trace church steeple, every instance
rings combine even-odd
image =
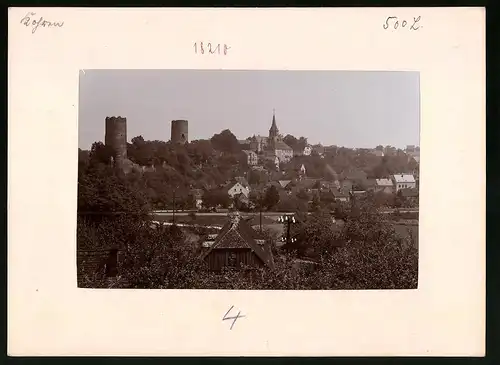
[[[275,115],[275,111],[273,108],[273,116],[272,123],[271,127],[269,131],[269,138],[273,139],[274,138],[278,136],[279,132],[276,122]]]

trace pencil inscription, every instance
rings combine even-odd
[[[20,23],[27,27],[31,27],[32,29],[32,35],[36,32],[39,27],[47,28],[56,27],[63,27],[64,23],[64,21],[49,21],[40,16],[38,20],[37,19],[33,19],[36,15],[37,14],[33,12],[29,12],[21,19]]]
[[[231,47],[226,44],[221,44],[219,43],[215,44],[208,42],[209,43],[199,42],[195,42],[193,45],[195,54],[208,54],[227,55],[229,50]]]
[[[232,316],[228,317],[227,315],[229,314],[234,307],[235,306],[231,306],[229,310],[226,313],[222,319],[223,321],[228,320],[233,320],[233,321],[230,327],[230,329],[231,331],[235,323],[238,318],[242,318],[246,316],[244,315],[240,315],[241,313],[241,311],[238,311],[238,313],[236,316]]]
[[[412,31],[414,31],[418,30],[423,27],[419,24],[421,17],[422,16],[414,17],[411,26],[410,24],[407,20],[403,19],[400,21],[399,17],[394,16],[390,16],[388,17],[387,17],[383,25],[383,29],[387,30],[388,29],[393,29],[395,30],[399,28],[406,28]]]

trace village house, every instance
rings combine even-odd
[[[411,174],[407,174],[401,173],[403,174],[394,174],[392,178],[393,178],[394,183],[395,187],[395,191],[397,192],[402,189],[406,189],[409,188],[411,189],[416,187],[416,182],[414,176]]]
[[[280,140],[277,140],[271,144],[271,148],[274,155],[278,158],[279,162],[283,162],[285,163],[290,161],[293,157],[293,149],[287,145],[287,144]]]
[[[202,245],[209,246],[201,256],[211,270],[218,271],[224,268],[237,269],[241,269],[244,265],[250,268],[269,267],[274,267],[273,259],[271,249],[268,242],[262,238],[260,234],[252,228],[248,222],[240,216],[239,212],[232,212],[229,216],[229,220],[223,227],[219,233],[211,243],[209,240],[204,240]]]
[[[348,202],[349,200],[349,195],[345,190],[341,189],[332,189],[331,192],[335,200],[343,202]]]
[[[313,152],[319,155],[320,156],[324,156],[325,151],[325,147],[320,144],[312,146],[312,152],[310,153],[314,153]]]
[[[263,151],[267,148],[268,144],[268,137],[258,135],[250,138],[250,149],[255,152],[259,153]]]
[[[281,188],[286,189],[291,182],[291,180],[279,180],[278,183],[280,184]]]
[[[307,178],[307,177],[300,180],[296,181],[296,183],[292,190],[293,193],[296,194],[302,190],[309,193],[311,192],[311,190],[316,183],[317,180],[313,178]]]
[[[233,198],[238,194],[243,194],[248,197],[250,193],[250,188],[249,186],[245,186],[240,182],[236,181],[238,182],[232,183],[231,183],[226,186],[228,195],[232,198]]]
[[[254,151],[248,150],[243,150],[243,153],[246,155],[247,159],[247,164],[250,166],[256,166],[258,163],[258,155]]]
[[[387,178],[383,178],[381,179],[376,179],[375,189],[375,193],[376,192],[393,193],[394,189],[394,184],[392,180]]]
[[[349,191],[353,190],[354,186],[355,186],[355,182],[349,179],[343,179],[339,181],[340,187],[342,190]]]
[[[242,193],[238,193],[240,194],[235,195],[233,199],[235,199],[239,204],[243,204],[245,206],[249,208],[251,207],[251,203],[249,197]]]
[[[294,156],[310,156],[312,152],[312,147],[308,145],[302,148],[295,148],[293,151]]]
[[[281,198],[292,194],[292,187],[291,180],[274,180],[276,181],[271,181],[265,184],[264,191],[273,186],[276,188],[279,193]]]

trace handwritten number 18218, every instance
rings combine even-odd
[[[219,54],[227,55],[228,51],[231,47],[225,44],[216,44],[200,42],[195,42],[193,46],[194,48],[194,52],[197,54]]]

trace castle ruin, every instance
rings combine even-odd
[[[105,122],[105,145],[110,147],[114,153],[114,159],[117,164],[121,165],[127,158],[127,123],[126,118],[120,116],[116,117],[106,117]]]
[[[173,120],[171,123],[171,141],[172,143],[176,143],[183,144],[188,143],[188,121],[186,120]]]

